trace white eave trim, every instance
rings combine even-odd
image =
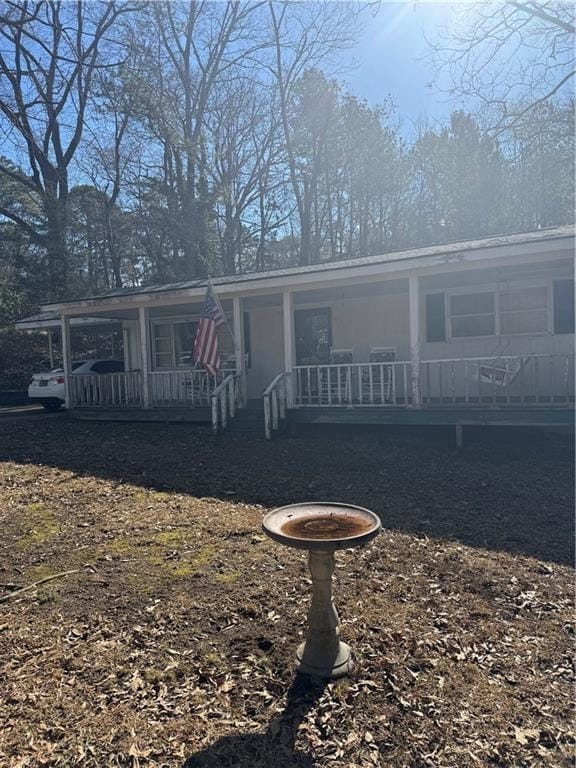
[[[61,328],[61,318],[38,320],[24,318],[14,324],[16,329],[23,330],[38,330],[56,328]],[[117,324],[118,325],[122,323],[120,319],[99,317],[73,317],[70,321],[71,326],[88,326]]]

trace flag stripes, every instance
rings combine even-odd
[[[211,282],[209,282],[201,316],[195,339],[193,354],[194,360],[206,368],[210,374],[214,375],[220,370],[220,359],[218,345],[217,327],[227,322],[221,306],[215,295]]]

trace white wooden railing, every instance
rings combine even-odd
[[[226,376],[218,386],[214,390],[211,395],[211,416],[212,430],[214,434],[227,427],[229,420],[234,418],[236,414],[237,401],[241,396],[241,386],[240,377],[233,373]]]
[[[390,362],[347,364],[331,364],[316,366],[296,366],[293,370],[293,380],[295,385],[294,400],[295,407],[306,406],[336,407],[379,406],[407,406],[411,401],[411,363],[406,361]]]
[[[143,407],[142,381],[142,372],[120,372],[106,374],[70,374],[69,379],[69,394],[72,407],[106,407],[110,408],[133,407]]]
[[[532,354],[521,357],[515,356],[487,357],[421,361],[420,366],[420,388],[423,406],[478,405],[569,405],[574,403],[574,355],[564,354]]]
[[[288,372],[282,372],[276,376],[263,393],[265,432],[266,439],[271,439],[273,432],[279,429],[280,424],[286,417],[288,406],[288,394],[289,380],[292,375]]]
[[[212,394],[218,386],[218,379],[204,370],[187,370],[153,371],[148,374],[150,407],[190,406],[194,407],[205,406],[210,406]]]

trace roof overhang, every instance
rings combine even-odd
[[[59,313],[55,312],[46,312],[28,317],[16,322],[15,327],[20,330],[39,330],[57,328],[61,328],[61,317]],[[77,316],[70,319],[70,325],[73,327],[81,326],[91,328],[95,326],[107,326],[117,324],[121,321],[114,318],[102,317],[93,317]]]
[[[482,265],[529,263],[547,258],[572,257],[574,250],[574,227],[560,227],[519,235],[509,235],[409,250],[373,257],[264,272],[216,278],[213,282],[218,295],[223,299],[336,286],[353,281],[358,284],[379,280],[408,278],[412,274],[425,275],[476,268]],[[187,283],[137,288],[129,291],[48,305],[42,307],[58,314],[74,315],[79,312],[117,311],[143,306],[147,307],[201,301],[206,292],[206,280]]]

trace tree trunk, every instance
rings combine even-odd
[[[69,282],[68,253],[66,237],[67,227],[67,216],[66,205],[59,200],[46,196],[45,201],[45,210],[47,226],[46,242],[48,269],[48,282],[51,300],[58,300],[66,297]]]

